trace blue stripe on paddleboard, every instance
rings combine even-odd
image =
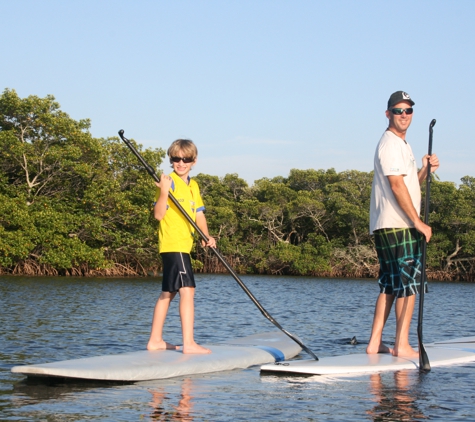
[[[285,355],[279,350],[275,348],[267,346],[256,346],[256,347],[265,351],[269,353],[274,357],[276,362],[280,362],[285,360]]]

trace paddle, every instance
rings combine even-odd
[[[234,271],[217,249],[218,248],[211,248],[217,257],[253,302],[258,308],[264,316],[289,337],[298,344],[301,348],[318,361],[318,357],[295,336],[287,331],[267,312],[250,291]],[[160,179],[151,167],[138,152],[128,139],[124,137],[124,130],[120,130],[118,133],[121,138],[142,164],[155,181],[159,183]],[[173,203],[179,210],[204,241],[207,242],[208,238],[197,225],[195,222],[183,208],[170,191],[169,197]]]
[[[421,272],[421,285],[419,301],[419,309],[417,333],[418,333],[419,353],[419,370],[427,372],[431,370],[430,364],[423,342],[423,331],[422,327],[423,319],[423,309],[425,289],[426,269],[426,263],[427,241],[424,239],[422,243],[422,259],[421,263],[422,267]],[[429,215],[430,193],[431,171],[431,165],[429,161],[427,165],[426,190],[425,200],[424,219],[424,223],[428,225]],[[428,154],[432,155],[432,148],[433,128],[436,123],[436,119],[433,119],[430,124],[429,129],[429,139]]]

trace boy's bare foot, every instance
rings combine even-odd
[[[147,350],[153,351],[154,350],[177,350],[181,347],[168,343],[163,340],[158,342],[150,340],[149,341],[147,345]]]
[[[212,354],[211,350],[199,345],[195,343],[193,344],[187,345],[183,345],[183,354]]]
[[[388,353],[393,353],[393,350],[387,346],[383,343],[379,343],[381,344],[373,345],[369,344],[366,349],[366,353],[369,354]]]
[[[409,346],[410,347],[404,348],[396,348],[392,351],[392,355],[394,356],[403,357],[414,358],[418,358],[419,356],[419,352],[414,350],[413,348]]]

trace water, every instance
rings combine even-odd
[[[261,375],[258,368],[127,384],[78,383],[56,384],[33,382],[10,372],[11,366],[141,350],[147,342],[153,308],[160,289],[160,281],[152,279],[0,278],[0,421],[7,421],[268,421],[370,421],[475,420],[475,364],[435,368],[426,375],[415,370],[344,378]],[[308,278],[242,276],[243,280],[268,312],[287,330],[296,335],[319,357],[364,352],[369,335],[377,289],[375,280],[332,280]],[[195,337],[200,343],[210,343],[276,329],[260,312],[231,277],[226,275],[197,275]],[[425,296],[424,342],[475,335],[474,284],[431,283],[430,293]],[[180,323],[176,303],[170,310],[166,325],[166,341],[180,343]],[[394,329],[394,315],[390,316],[384,340],[391,344]],[[411,343],[417,346],[416,315],[412,325]],[[359,342],[356,346],[348,343],[354,335]],[[304,352],[298,358],[309,358]]]

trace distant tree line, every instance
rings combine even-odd
[[[161,264],[157,249],[157,222],[151,213],[155,189],[153,181],[119,138],[98,139],[91,137],[89,120],[75,121],[62,111],[53,96],[20,98],[14,90],[6,89],[0,98],[0,274],[63,275],[143,275],[160,273]],[[203,174],[196,176],[204,199],[210,231],[218,240],[219,250],[238,273],[281,274],[338,277],[376,277],[379,268],[373,242],[368,229],[372,172],[292,169],[288,177],[262,178],[250,186],[235,173],[220,177]],[[430,224],[434,234],[428,246],[428,276],[433,279],[475,281],[475,177],[465,176],[458,187],[454,183],[434,180],[431,186]],[[226,272],[211,252],[197,245],[192,253],[196,272]],[[165,157],[163,149],[143,149],[141,145],[135,146],[157,172]]]

